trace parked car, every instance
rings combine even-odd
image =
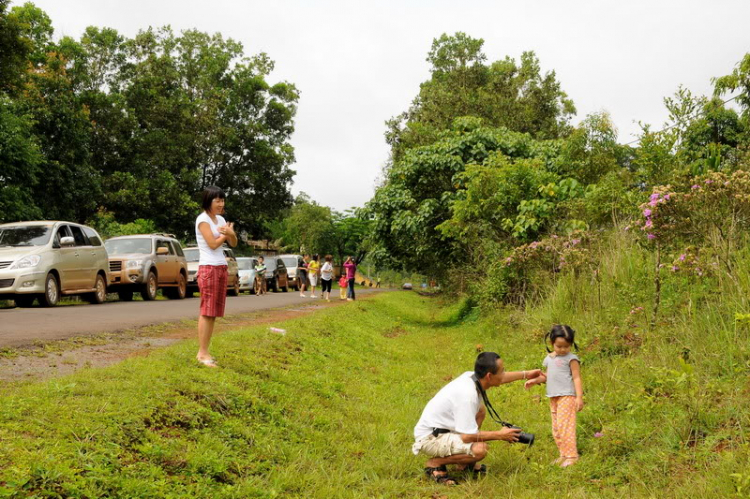
[[[412,283],[406,282],[407,283],[403,283],[402,288],[404,290],[412,290],[413,288],[413,287]]]
[[[297,268],[303,263],[303,256],[301,255],[285,254],[287,255],[278,255],[283,261],[287,270],[288,281],[290,282],[295,291],[299,291],[301,284],[298,278]]]
[[[146,235],[135,235],[121,236],[108,239],[105,244],[109,258],[109,290],[117,293],[122,301],[132,301],[134,292],[139,292],[144,300],[149,301],[156,299],[158,289],[163,288],[164,295],[173,299],[185,299],[187,287],[187,262],[180,243],[173,236],[165,234],[148,234]]]
[[[196,247],[189,247],[184,249],[184,253],[187,260],[188,270],[187,296],[193,296],[194,293],[199,291],[197,279],[197,273],[199,265],[199,249]],[[240,292],[240,284],[239,273],[236,259],[232,250],[224,246],[223,251],[227,260],[228,270],[228,277],[227,284],[228,294],[234,296],[238,296]]]
[[[266,271],[267,289],[276,292],[280,290],[287,292],[290,286],[288,275],[288,270],[284,262],[281,257],[269,255],[270,256],[264,256],[265,263],[267,268]]]
[[[247,291],[251,293],[254,292],[254,286],[256,274],[255,267],[259,261],[255,258],[249,257],[240,257],[236,259],[238,267],[240,283],[240,292]]]
[[[107,252],[98,233],[92,228],[74,223],[58,221],[39,221],[9,223],[0,225],[0,299],[11,299],[20,307],[29,307],[38,299],[41,305],[48,307],[56,305],[61,296],[80,295],[92,303],[102,303],[106,300],[107,286]]]

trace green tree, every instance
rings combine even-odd
[[[547,139],[563,137],[570,132],[569,118],[576,113],[574,105],[561,88],[554,71],[542,74],[539,61],[533,52],[523,52],[519,63],[509,57],[486,65],[487,56],[482,52],[483,40],[472,38],[460,32],[452,36],[444,34],[433,41],[427,60],[431,65],[431,79],[421,84],[419,93],[408,110],[387,122],[386,140],[391,147],[393,161],[399,160],[407,149],[431,143],[438,139],[442,131],[449,128],[455,119],[462,116],[480,117],[487,126],[507,128],[514,131],[530,133],[534,138]]]

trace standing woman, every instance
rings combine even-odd
[[[332,287],[333,274],[332,255],[325,255],[325,263],[322,265],[321,270],[322,296],[327,302],[330,302],[330,295]]]
[[[300,282],[300,297],[306,297],[305,292],[308,281],[307,272],[308,274],[308,263],[309,257],[308,255],[304,255],[302,260],[299,264],[298,269],[298,274]]]
[[[355,293],[354,288],[355,282],[356,268],[356,264],[353,260],[351,256],[348,256],[344,264],[344,267],[346,271],[346,275],[348,284],[347,301],[351,301],[355,300]]]
[[[316,253],[312,258],[308,265],[308,277],[310,284],[311,298],[316,298],[315,291],[317,284],[319,268],[320,268],[319,261],[319,257]]]
[[[215,186],[209,186],[203,191],[202,207],[204,211],[197,217],[195,225],[196,238],[200,256],[199,260],[198,281],[201,300],[198,327],[199,350],[197,356],[198,362],[209,367],[219,367],[209,353],[209,346],[215,323],[216,317],[223,317],[227,292],[227,264],[222,247],[226,241],[233,247],[237,245],[237,239],[232,223],[228,224],[221,215],[224,211],[225,201],[225,194],[221,189]]]

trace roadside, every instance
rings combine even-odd
[[[0,381],[9,382],[35,381],[67,375],[84,368],[109,366],[130,357],[147,356],[153,350],[171,345],[182,340],[196,338],[197,320],[183,320],[174,322],[132,328],[120,331],[73,337],[14,348],[0,349]],[[321,301],[308,301],[304,303],[228,316],[217,320],[215,335],[231,330],[283,321],[308,315],[317,310],[343,305],[348,302],[338,300],[328,303]],[[368,299],[368,292],[360,299]]]

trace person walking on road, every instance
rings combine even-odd
[[[347,301],[353,301],[356,299],[354,290],[356,270],[356,263],[354,263],[353,259],[350,255],[344,263],[344,267],[346,271],[346,275],[348,284]]]
[[[298,274],[300,282],[299,286],[300,288],[300,297],[306,297],[305,292],[308,282],[308,265],[309,255],[304,255],[302,260],[299,264],[298,269]]]
[[[330,302],[330,295],[332,287],[333,278],[333,274],[332,255],[325,255],[325,261],[321,268],[321,274],[322,298],[329,302]]]
[[[199,254],[198,282],[201,300],[198,327],[199,350],[197,354],[197,361],[208,367],[218,367],[216,361],[208,352],[216,317],[223,317],[227,292],[227,263],[222,247],[226,242],[234,248],[238,243],[233,223],[228,223],[221,215],[224,211],[226,194],[217,186],[208,186],[203,193],[202,204],[203,212],[196,218],[195,231]]]
[[[317,283],[318,279],[318,275],[320,267],[319,261],[319,257],[316,253],[312,258],[308,265],[308,277],[310,284],[311,295],[309,296],[312,298],[318,298],[315,294],[315,290]]]

